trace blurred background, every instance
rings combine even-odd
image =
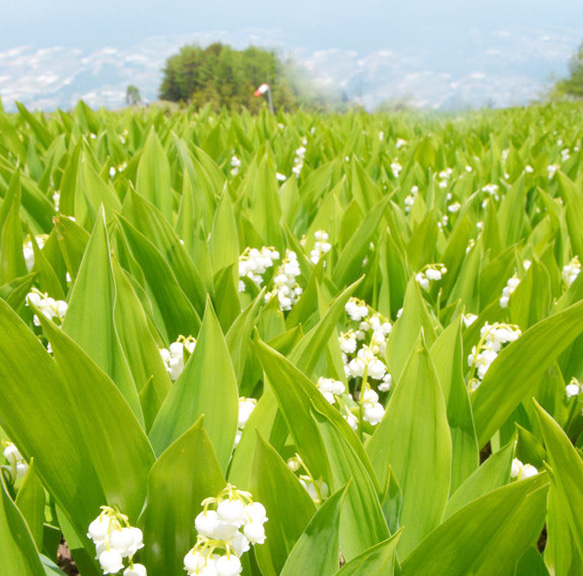
[[[0,0],[0,95],[5,110],[14,111],[17,100],[34,109],[71,109],[80,98],[93,107],[119,108],[127,104],[128,86],[136,87],[143,103],[158,100],[167,59],[192,43],[204,48],[217,41],[240,51],[253,44],[272,52],[278,65],[293,68],[296,81],[333,103],[375,109],[415,108],[443,110],[523,105],[546,96],[557,79],[568,76],[568,64],[583,38],[583,1],[557,0],[552,5],[542,0],[497,0],[475,3],[459,0],[359,1],[337,0],[332,6],[322,0],[285,2],[258,0],[243,2],[220,0],[213,2],[170,0],[102,0],[98,2],[23,0],[19,3]]]

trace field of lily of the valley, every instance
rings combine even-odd
[[[343,116],[192,112],[165,114],[158,110],[94,111],[81,103],[71,112],[9,114],[0,109],[0,572],[8,576],[59,576],[64,560],[71,556],[82,576],[113,574],[128,576],[309,576],[396,575],[569,576],[583,573],[583,274],[583,124],[579,105],[564,104],[446,116],[348,114]]]

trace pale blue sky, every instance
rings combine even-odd
[[[542,92],[552,76],[565,75],[569,58],[583,38],[583,0],[555,0],[552,4],[547,0],[485,0],[473,3],[467,0],[338,0],[326,3],[321,0],[267,1],[238,2],[233,0],[103,0],[96,2],[77,0],[0,0],[0,95],[7,106],[14,110],[16,100],[41,108],[69,107],[81,97],[94,106],[122,106],[126,85],[134,82],[150,100],[156,98],[165,59],[185,43],[221,41],[241,48],[249,44],[276,48],[282,56],[290,56],[311,72],[323,87],[345,91],[371,109],[386,99],[407,99],[422,107],[442,107],[479,106],[486,102],[501,106],[526,103]]]
[[[105,45],[130,46],[149,36],[159,35],[201,33],[213,31],[242,32],[267,30],[279,34],[285,44],[312,49],[342,48],[365,53],[381,49],[440,48],[454,51],[466,48],[472,30],[488,31],[497,29],[540,26],[563,28],[580,28],[583,21],[583,2],[577,0],[523,0],[492,0],[476,2],[465,0],[358,0],[336,0],[330,3],[319,0],[296,0],[287,2],[260,0],[241,2],[230,0],[205,1],[159,0],[103,0],[96,2],[73,0],[0,0],[0,51],[24,44],[40,47],[62,46],[95,49]]]

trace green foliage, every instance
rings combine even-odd
[[[241,557],[242,576],[388,574],[570,575],[583,573],[583,476],[583,315],[582,234],[583,136],[580,107],[573,103],[474,113],[455,118],[404,113],[380,114],[250,113],[250,95],[273,71],[273,55],[253,48],[241,53],[217,44],[207,49],[185,48],[182,55],[203,64],[198,82],[174,56],[173,81],[188,85],[194,106],[175,115],[144,108],[97,112],[80,103],[73,112],[0,114],[0,554],[6,574],[55,575],[56,547],[63,534],[83,576],[103,574],[87,531],[102,506],[116,507],[143,532],[145,546],[134,554],[152,576],[179,576],[205,544],[204,519],[218,509],[217,495],[243,494],[266,507],[265,541],[258,526],[252,550],[244,553],[214,532],[213,551],[225,558]],[[225,108],[217,115],[201,103],[209,97]],[[229,77],[242,80],[237,90],[226,85]]]
[[[571,58],[568,65],[569,71],[569,77],[560,80],[556,83],[555,90],[558,94],[563,94],[574,97],[579,98],[583,97],[583,43],[581,43]]]
[[[273,98],[278,108],[289,110],[296,108],[300,102],[298,95],[291,85],[285,66],[273,52],[252,46],[240,51],[219,43],[214,43],[203,49],[199,46],[189,45],[182,47],[179,53],[168,58],[163,72],[164,76],[160,90],[160,98],[176,102],[188,102],[198,109],[208,103],[218,110],[224,106],[231,108],[239,108],[243,106],[253,111],[259,110],[262,105],[261,99],[255,98],[254,93],[257,87],[264,83],[270,84]]]

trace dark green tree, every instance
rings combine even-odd
[[[568,65],[570,77],[557,81],[556,88],[559,93],[580,98],[583,97],[583,42],[582,42],[571,58]]]
[[[257,111],[266,104],[265,98],[255,98],[254,93],[257,87],[264,83],[269,83],[276,108],[290,111],[302,106],[310,108],[314,96],[303,97],[296,82],[297,70],[279,60],[274,52],[251,46],[241,52],[221,43],[214,43],[203,49],[199,46],[191,45],[184,46],[179,53],[168,58],[163,73],[163,80],[160,89],[160,99],[178,102],[186,102],[199,108],[209,103],[215,109],[244,107],[252,111]],[[322,100],[320,95],[317,100],[319,108]]]

